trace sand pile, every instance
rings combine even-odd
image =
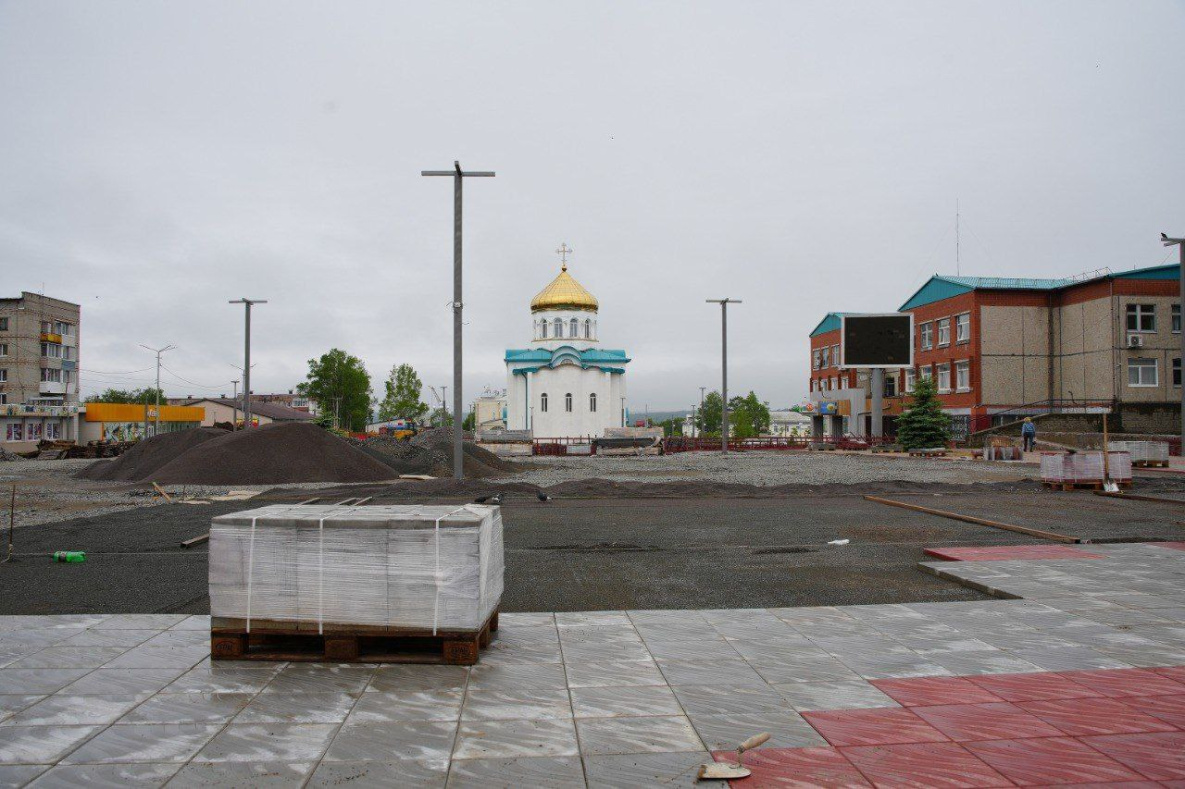
[[[76,476],[93,480],[116,481],[139,481],[152,479],[155,472],[185,452],[201,444],[227,435],[228,431],[211,427],[164,433],[138,442],[129,450],[113,460],[101,460],[81,470]]]
[[[215,485],[238,484],[248,485],[311,482],[367,482],[393,479],[396,475],[387,466],[320,427],[306,423],[276,423],[255,429],[230,433],[192,448],[155,472],[152,480],[164,483],[206,484]]]

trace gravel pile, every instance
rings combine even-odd
[[[132,448],[113,460],[103,460],[96,462],[79,472],[78,476],[85,479],[109,481],[141,481],[153,478],[154,473],[184,453],[201,444],[227,435],[228,431],[211,427],[166,433],[139,441]]]
[[[441,467],[441,461],[430,451],[424,447],[412,445],[408,440],[401,440],[387,436],[373,436],[365,439],[349,438],[348,443],[392,469],[396,475],[411,474],[437,475]]]
[[[500,458],[495,454],[468,441],[463,441],[464,459],[464,472],[468,478],[484,478],[501,476],[521,470],[518,465]],[[433,428],[421,432],[407,442],[428,452],[436,465],[438,476],[452,475],[453,467],[453,432],[451,428]]]
[[[0,447],[0,462],[17,461],[24,459],[20,456]]]

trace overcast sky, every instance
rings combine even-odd
[[[745,300],[730,311],[730,388],[785,406],[803,399],[808,369],[807,333],[828,310],[893,311],[931,274],[956,271],[955,205],[961,206],[961,273],[1057,277],[1106,266],[1118,271],[1165,262],[1159,231],[1185,233],[1185,6],[1179,2],[535,3],[62,3],[0,1],[0,296],[35,291],[81,303],[83,391],[151,384],[152,356],[137,344],[179,346],[165,357],[169,394],[227,393],[242,361],[242,308],[226,301],[244,296],[271,300],[255,310],[253,390],[285,391],[303,379],[309,359],[337,346],[362,358],[379,389],[392,364],[411,362],[428,384],[451,384],[451,181],[418,174],[460,162],[498,177],[466,181],[466,399],[504,383],[503,351],[530,340],[529,299],[558,273],[557,245],[574,247],[570,270],[600,301],[601,342],[632,356],[627,377],[633,410],[687,407],[719,382],[719,309],[703,300],[728,296]]]

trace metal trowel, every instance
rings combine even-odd
[[[771,734],[767,732],[753,736],[741,743],[736,750],[736,763],[722,762],[712,762],[701,766],[698,775],[698,780],[733,780],[745,778],[751,776],[751,771],[742,765],[743,752],[761,746],[771,738]]]

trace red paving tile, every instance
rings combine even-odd
[[[1165,787],[1173,787],[1172,783],[1145,781],[1118,781],[1114,782],[1097,782],[1068,784],[1058,785],[1063,789],[1161,789]],[[1181,788],[1185,789],[1185,782]]]
[[[802,716],[834,746],[863,746],[947,741],[946,737],[913,713],[910,709],[898,708],[877,708],[827,711],[803,712]]]
[[[1119,700],[1128,706],[1173,725],[1180,729],[1185,730],[1185,694],[1142,697],[1125,697]]]
[[[1175,780],[1185,779],[1185,732],[1173,732],[1092,737],[1082,738],[1081,741],[1122,763],[1152,780]]]
[[[1164,548],[1185,551],[1185,542],[1155,542],[1149,544]]]
[[[841,748],[841,752],[877,787],[988,787],[1011,786],[1010,782],[999,773],[955,743],[916,743],[894,745]]]
[[[1015,546],[925,548],[924,554],[937,558],[950,561],[981,561],[1075,559],[1101,559],[1105,556],[1064,545],[1019,545]]]
[[[1057,784],[1140,781],[1144,776],[1073,738],[1058,737],[987,741],[963,743],[967,750],[1020,786]]]
[[[1157,674],[1168,677],[1180,683],[1185,684],[1185,666],[1174,666],[1170,667],[1162,667],[1149,669]]]
[[[1034,737],[1055,737],[1063,735],[1062,731],[1015,705],[1005,702],[999,703],[914,707],[913,711],[933,727],[955,741],[1011,739]],[[1118,732],[1095,732],[1101,734]],[[1149,729],[1137,729],[1144,732]]]
[[[1176,681],[1170,677],[1147,669],[1107,669],[1060,672],[1060,675],[1109,697],[1138,696],[1147,696],[1185,693],[1185,684]]]
[[[1148,732],[1173,731],[1176,727],[1164,721],[1135,709],[1119,700],[1107,698],[1077,698],[1048,700],[1017,703],[1020,708],[1071,736],[1115,735]]]
[[[1040,673],[983,675],[967,677],[970,681],[994,694],[1004,700],[1013,702],[1065,698],[1103,696],[1100,692],[1055,673],[1044,672]]]
[[[907,707],[926,705],[972,704],[997,702],[1002,701],[999,697],[964,678],[958,677],[926,677],[909,679],[888,679],[872,680],[871,684],[900,704]]]
[[[836,749],[827,747],[807,747],[803,748],[759,748],[745,754],[744,763],[753,773],[750,777],[735,784],[746,789],[760,789],[764,787],[792,788],[823,787],[827,789],[839,789],[871,786],[854,766]],[[735,751],[720,751],[712,753],[716,761],[735,762]]]

